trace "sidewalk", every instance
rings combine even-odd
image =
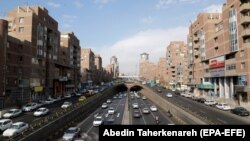
[[[122,121],[122,125],[129,125],[130,123],[129,109],[128,106],[129,106],[128,103],[128,99],[129,95],[127,94],[125,106],[125,108]]]

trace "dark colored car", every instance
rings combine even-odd
[[[197,98],[196,101],[202,103],[203,103],[207,100],[204,98]]]
[[[140,111],[138,110],[134,110],[134,112],[133,116],[136,118],[140,118],[141,116]]]
[[[245,108],[241,107],[237,107],[233,109],[231,109],[231,112],[237,115],[242,116],[249,116],[249,110],[248,112]]]
[[[159,89],[156,91],[159,93],[163,92]]]

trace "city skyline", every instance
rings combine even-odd
[[[38,5],[46,7],[53,18],[57,20],[59,24],[59,30],[62,32],[68,32],[73,31],[78,36],[81,43],[81,47],[88,48],[92,48],[95,53],[102,55],[104,68],[109,62],[109,58],[114,55],[119,59],[120,65],[120,72],[132,74],[137,71],[135,66],[138,66],[140,54],[143,52],[148,52],[150,56],[150,60],[156,63],[160,57],[165,57],[166,46],[170,41],[177,40],[186,41],[186,37],[188,33],[188,27],[190,24],[190,20],[194,21],[198,12],[217,12],[221,11],[221,6],[226,1],[222,0],[217,1],[213,0],[182,0],[174,1],[168,0],[146,1],[135,1],[107,0],[89,0],[85,1],[75,0],[73,2],[50,0],[44,2],[37,0],[29,0],[19,1],[15,0],[13,1],[0,1],[1,6],[0,17],[3,18],[8,11],[19,5],[21,6],[28,5]],[[182,13],[186,11],[184,16]],[[174,12],[176,16],[172,16]]]

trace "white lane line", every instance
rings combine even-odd
[[[120,115],[120,114],[119,112],[117,115],[117,119]]]
[[[115,112],[116,112],[118,107],[120,104],[122,100],[121,98],[118,103],[119,104],[116,104]],[[113,115],[109,118],[112,119],[114,115]]]
[[[93,127],[93,124],[87,131],[86,133],[88,134],[89,132]]]

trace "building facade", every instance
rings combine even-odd
[[[167,70],[167,59],[165,58],[160,58],[157,65],[158,69],[156,78],[157,82],[158,82],[163,85],[166,85],[167,79],[168,81]]]
[[[93,83],[93,77],[95,69],[95,56],[91,49],[89,48],[81,48],[81,80],[82,78],[81,82],[84,83],[88,82],[89,83]]]
[[[59,72],[58,73],[60,78],[58,80],[55,84],[57,94],[58,93],[62,93],[66,92],[67,93],[75,91],[78,89],[79,89],[80,77],[80,55],[81,51],[80,42],[73,32],[69,32],[71,33],[61,33],[60,38],[60,45],[58,62],[56,64],[57,67]]]
[[[117,78],[119,75],[119,64],[118,60],[116,56],[112,56],[110,60],[111,67],[113,74],[113,78]]]
[[[203,28],[194,28],[198,27],[199,18],[196,22],[191,25],[189,35],[189,39],[194,39],[189,43],[193,48],[194,53],[193,54],[194,60],[189,62],[193,62],[194,69],[192,71],[195,77],[194,82],[198,91],[194,92],[198,95],[201,95],[205,97],[215,99],[223,102],[227,102],[233,105],[240,105],[244,106],[249,105],[250,94],[249,90],[250,90],[249,84],[250,76],[249,74],[250,70],[249,52],[250,52],[249,46],[250,36],[249,32],[250,22],[249,18],[250,9],[249,0],[227,0],[224,4],[222,9],[222,13],[217,13],[205,20],[206,22],[203,21],[209,28],[206,29],[204,24]],[[195,36],[195,32],[200,33],[198,38]],[[202,48],[203,38],[205,45],[203,50]],[[197,68],[201,68],[205,71],[199,73],[200,69]],[[199,46],[197,48],[195,42],[199,42]],[[201,53],[204,52],[204,55]],[[200,51],[197,53],[195,52]]]
[[[186,75],[187,69],[187,45],[182,41],[171,41],[166,50],[167,50],[166,55],[167,72],[168,78],[167,86],[170,88],[180,88],[182,85],[187,84],[187,73]]]
[[[139,76],[141,80],[146,81],[154,80],[154,82],[157,78],[157,67],[158,69],[157,65],[151,62],[149,62],[149,54],[145,53],[143,53],[139,56],[141,56],[139,66]]]

